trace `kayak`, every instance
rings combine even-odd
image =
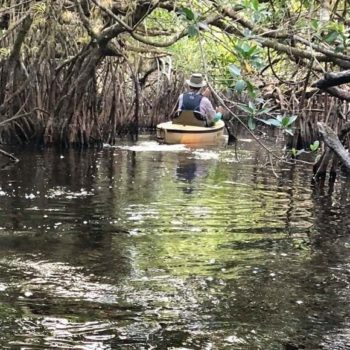
[[[224,134],[224,129],[225,125],[223,121],[219,120],[214,126],[210,127],[206,127],[187,125],[175,124],[171,121],[158,124],[156,132],[157,132],[157,141],[161,143],[170,144],[203,144],[212,145],[217,143],[221,139]]]
[[[183,111],[181,115],[172,121],[164,122],[157,125],[156,132],[157,141],[161,143],[170,144],[196,144],[215,145],[221,140],[224,135],[225,129],[225,124],[222,120],[218,120],[214,125],[209,127],[205,126],[205,122],[196,118],[195,117],[192,112],[188,113],[190,111]]]

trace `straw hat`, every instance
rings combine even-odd
[[[193,73],[188,81],[187,79],[186,82],[190,87],[199,88],[206,86],[206,83],[203,78],[202,74],[198,73]]]

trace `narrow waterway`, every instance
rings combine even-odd
[[[312,186],[312,166],[278,164],[274,165],[275,176],[262,149],[250,140],[240,140],[237,148],[230,146],[214,149],[159,145],[147,138],[134,144],[123,143],[118,146],[86,151],[17,151],[20,163],[0,170],[0,349],[160,349],[253,349],[273,350],[316,349],[350,349],[349,307],[350,243],[350,201],[349,180],[340,175],[333,188]]]

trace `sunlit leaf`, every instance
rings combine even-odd
[[[313,152],[317,151],[318,147],[319,149],[320,144],[321,143],[317,140],[312,143],[314,144],[310,144],[310,150]]]
[[[259,1],[257,0],[252,0],[251,3],[254,10],[257,11],[259,10]]]

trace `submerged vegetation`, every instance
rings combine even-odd
[[[165,1],[138,0],[130,1],[96,0],[76,0],[38,1],[2,0],[0,10],[0,143],[22,143],[31,142],[69,146],[75,144],[86,146],[95,143],[114,143],[117,137],[124,134],[137,135],[139,129],[153,127],[160,121],[168,118],[175,106],[178,93],[183,87],[184,75],[194,71],[204,71],[210,83],[215,101],[226,106],[228,123],[239,118],[253,131],[258,120],[281,128],[292,136],[289,140],[289,147],[296,149],[308,148],[318,140],[317,122],[325,122],[340,132],[347,119],[350,96],[349,91],[336,86],[350,81],[350,58],[348,51],[350,12],[347,1],[280,1],[245,1]]]

